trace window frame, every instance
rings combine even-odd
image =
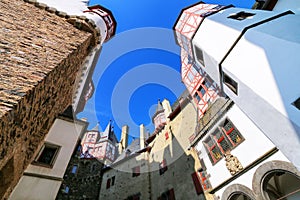
[[[234,94],[238,95],[238,82],[233,79],[233,78],[223,71],[223,76],[222,80],[225,86],[226,85]]]
[[[235,126],[230,119],[226,117],[222,122],[218,124],[216,128],[211,132],[208,135],[202,142],[207,152],[209,158],[212,164],[214,165],[222,159],[228,151],[231,151],[244,141],[245,139],[241,133]],[[231,140],[233,139],[229,136],[235,131],[236,131],[238,138],[238,142]],[[229,146],[229,149],[224,149],[220,143],[224,140],[225,140]],[[217,138],[216,136],[217,132],[221,134],[222,139],[220,142],[220,138]],[[231,124],[231,128],[230,129],[226,131],[225,127],[230,123]],[[216,147],[217,152],[213,152],[214,147],[215,149]],[[219,153],[220,155],[216,154]]]
[[[46,142],[45,142],[39,151],[39,152],[35,158],[32,164],[44,167],[53,168],[53,167],[55,163],[61,148],[61,146],[54,144]],[[50,163],[47,163],[43,162],[40,160],[43,155],[44,150],[48,148],[55,149],[55,151],[53,155],[52,156]]]
[[[204,57],[203,50],[197,46],[195,44],[194,46],[194,52],[197,63],[201,65],[203,67],[205,67]]]

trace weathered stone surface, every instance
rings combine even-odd
[[[66,171],[64,175],[64,180],[56,197],[56,200],[82,199],[99,199],[99,195],[102,177],[101,175],[101,171],[104,165],[100,161],[95,158],[80,158],[80,154],[81,146],[82,145],[78,144],[77,149],[72,156]],[[74,170],[75,165],[77,168],[77,170]],[[69,189],[69,191],[66,190],[67,186]]]
[[[3,199],[7,198],[11,191],[18,181],[27,165],[33,160],[37,150],[55,118],[58,114],[63,112],[66,107],[71,104],[73,88],[77,73],[81,63],[87,55],[91,45],[94,45],[94,39],[92,34],[77,29],[62,18],[45,10],[37,8],[34,4],[30,4],[20,0],[0,0],[0,135],[0,174],[4,170],[13,169],[13,178],[1,187],[6,188],[6,192],[0,194]]]

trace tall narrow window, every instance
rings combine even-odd
[[[60,149],[60,146],[48,143],[45,143],[43,147],[41,149],[33,163],[34,164],[43,165],[41,166],[49,167],[53,167],[54,163]]]
[[[112,177],[111,185],[113,186],[115,183],[115,176]]]
[[[224,122],[222,129],[226,135],[233,146],[236,146],[244,140],[243,136],[241,134],[235,127],[232,122],[228,119],[227,118]]]
[[[110,188],[111,180],[111,179],[107,179],[106,188],[107,189],[109,189]]]
[[[219,148],[213,139],[209,136],[204,142],[204,146],[205,146],[208,153],[208,155],[210,159],[213,164],[217,163],[222,157],[222,154]]]
[[[225,152],[231,149],[231,145],[228,140],[226,136],[224,136],[224,135],[220,129],[218,127],[212,134],[212,135],[214,139],[218,145],[218,146],[223,154],[225,154]]]

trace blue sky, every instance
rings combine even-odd
[[[79,118],[86,117],[89,122],[89,129],[92,129],[98,121],[104,130],[109,120],[113,120],[115,132],[119,140],[120,138],[120,129],[123,125],[128,124],[130,135],[129,141],[139,136],[139,131],[138,126],[143,123],[151,134],[153,129],[151,118],[158,100],[168,99],[172,104],[185,89],[184,85],[180,82],[180,58],[179,47],[176,45],[172,30],[181,9],[198,2],[194,0],[175,1],[167,0],[91,0],[89,5],[99,4],[111,10],[117,22],[117,27],[116,36],[103,45],[100,56],[93,78],[96,90],[94,94],[87,104],[84,111],[78,115]],[[224,5],[228,5],[232,4],[236,7],[249,8],[254,4],[254,0],[206,0],[205,3]]]

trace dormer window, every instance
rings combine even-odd
[[[241,12],[233,14],[227,17],[229,18],[237,20],[241,20],[240,21],[248,18],[255,15],[255,13],[250,13],[242,11]]]
[[[299,111],[300,109],[300,96],[297,100],[292,103],[292,105],[294,105]]]

